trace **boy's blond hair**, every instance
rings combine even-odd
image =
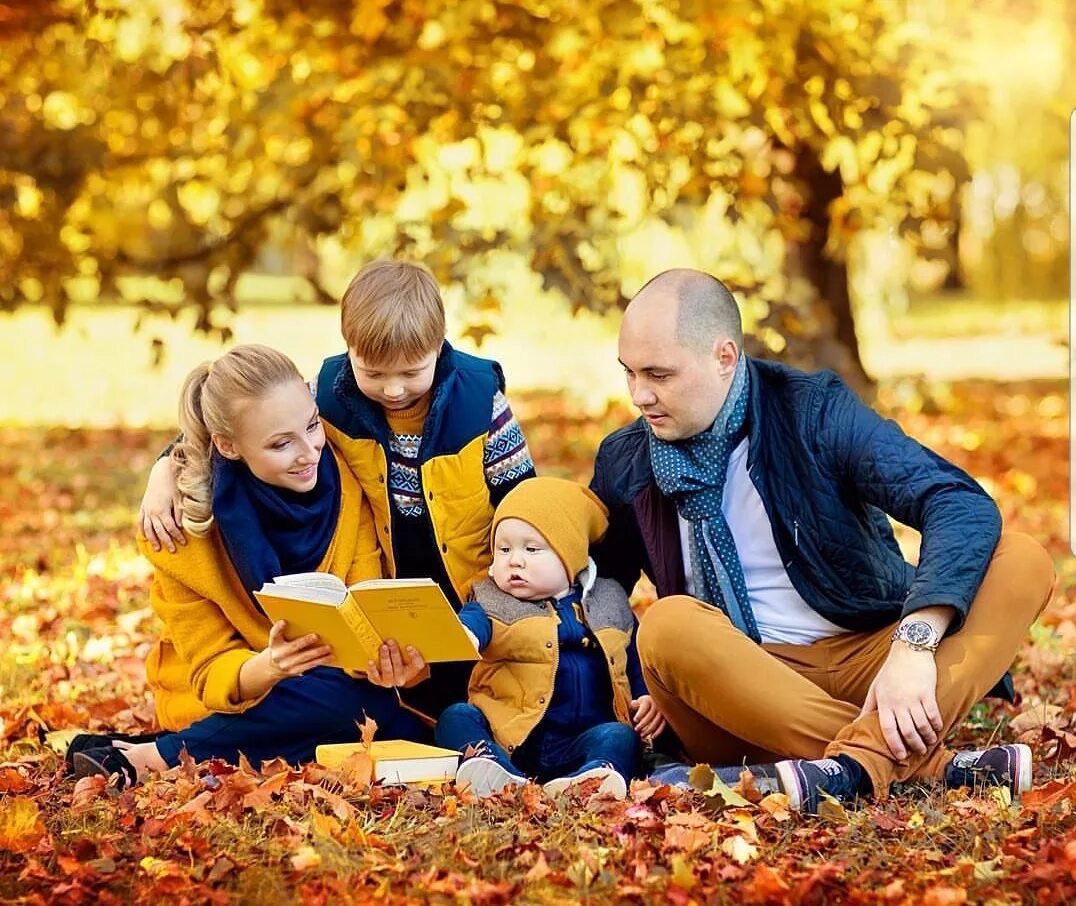
[[[445,314],[439,288],[432,274],[423,266],[403,261],[379,260],[364,266],[351,281],[343,295],[341,310],[341,329],[349,350],[369,363],[383,363],[401,356],[407,361],[417,361],[440,348],[445,336]]]

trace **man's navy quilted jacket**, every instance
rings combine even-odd
[[[959,630],[985,573],[1000,535],[1001,517],[993,500],[970,476],[903,433],[894,421],[884,419],[859,400],[833,372],[805,373],[777,363],[749,358],[750,389],[748,470],[769,515],[777,548],[793,585],[810,606],[832,622],[853,631],[875,630],[927,605],[951,605],[958,611],[949,632]],[[641,419],[607,436],[599,449],[591,486],[610,509],[610,531],[594,552],[600,574],[618,579],[630,591],[642,568],[654,580],[659,596],[684,592],[683,568],[675,509],[654,484],[646,423]],[[923,533],[918,568],[904,561],[885,513]]]

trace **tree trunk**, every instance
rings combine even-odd
[[[833,316],[835,340],[840,347],[839,361],[832,364],[859,392],[873,396],[874,381],[867,375],[861,359],[852,310],[846,262],[831,259],[824,250],[830,225],[830,205],[841,196],[843,189],[840,173],[825,171],[813,150],[804,147],[797,156],[796,173],[806,192],[804,217],[812,227],[807,240],[796,247],[797,272],[815,287],[818,297]]]

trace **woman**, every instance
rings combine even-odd
[[[263,346],[245,345],[193,370],[183,386],[180,409],[181,440],[172,452],[189,543],[173,554],[156,551],[141,537],[139,548],[156,568],[150,599],[166,628],[147,662],[148,680],[155,693],[158,722],[168,731],[151,741],[126,742],[122,737],[83,738],[70,757],[77,775],[115,774],[120,787],[138,781],[150,770],[162,771],[177,765],[184,747],[194,759],[221,758],[235,763],[241,752],[254,763],[280,756],[292,764],[313,759],[316,744],[357,740],[356,722],[372,716],[383,738],[426,739],[430,733],[417,717],[403,709],[389,679],[373,672],[370,679],[327,666],[332,651],[315,634],[288,641],[284,622],[270,624],[251,593],[279,574],[317,570],[333,573],[348,583],[381,576],[381,557],[369,508],[358,483],[327,444],[315,402],[293,363],[285,355]],[[104,744],[85,748],[90,739]]]

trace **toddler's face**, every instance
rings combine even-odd
[[[492,577],[498,588],[518,599],[533,601],[560,597],[569,590],[571,581],[562,562],[543,536],[530,524],[517,518],[508,518],[498,523],[494,539]]]
[[[408,360],[400,356],[385,361],[371,362],[349,349],[349,358],[358,387],[364,395],[388,410],[403,410],[414,406],[422,396],[428,392],[433,382],[438,353],[437,349],[416,360]]]

